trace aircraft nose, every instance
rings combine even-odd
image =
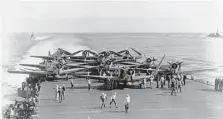
[[[60,63],[59,63],[55,65],[57,66],[56,67],[59,69],[60,69],[64,66]]]

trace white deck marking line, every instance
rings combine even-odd
[[[80,114],[93,113],[98,113],[103,112],[99,110],[95,110],[93,111],[74,111],[64,112],[54,113],[51,114],[55,114],[60,115],[63,114],[61,115],[66,114]]]
[[[132,110],[133,111],[180,111],[187,110],[187,108],[170,108],[156,109],[144,108],[146,109],[142,109]],[[63,114],[75,114],[90,113],[96,113],[105,112],[102,110],[95,110],[89,111],[91,110],[87,111],[73,111],[65,112],[51,113],[54,114],[60,114],[58,115]],[[124,111],[124,109],[120,109],[122,110],[115,110],[118,111]],[[106,112],[109,110],[104,111]]]

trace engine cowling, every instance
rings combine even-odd
[[[147,61],[146,59],[147,63],[151,63],[152,61],[152,59],[151,58],[147,58]]]
[[[109,59],[106,63],[106,65],[111,65],[111,61]]]
[[[172,66],[173,69],[177,69],[177,67],[178,67],[176,63],[173,63]]]
[[[63,59],[59,59],[58,62],[63,64]]]
[[[56,63],[56,67],[59,69],[61,69],[63,65],[60,63],[58,63],[57,65]]]
[[[125,54],[129,54],[129,51],[126,51]]]
[[[133,69],[129,69],[128,72],[129,75],[131,75],[135,72],[134,71]]]
[[[83,56],[87,56],[87,51],[84,51],[83,54]]]

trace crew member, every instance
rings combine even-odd
[[[100,96],[100,98],[102,102],[101,109],[104,107],[105,109],[105,100],[107,100],[107,97],[105,93],[101,93],[103,94]]]
[[[91,88],[91,82],[89,77],[86,78],[86,79],[88,83],[88,92]]]
[[[216,78],[215,81],[215,90],[218,91],[219,89],[219,87],[220,79]]]
[[[70,83],[71,85],[71,89],[74,89],[74,83],[73,78]]]
[[[59,102],[62,102],[63,98],[62,91],[63,93],[62,87],[60,85],[58,92],[59,98]]]
[[[26,85],[26,83],[24,82],[22,82],[22,90],[24,90]]]
[[[128,113],[128,111],[130,104],[130,98],[129,94],[127,94],[124,102],[125,102],[125,113]]]
[[[59,85],[57,85],[55,91],[55,100],[58,100],[59,96]]]
[[[103,76],[106,76],[105,70],[103,73]]]
[[[171,80],[171,90],[172,90],[171,94],[172,96],[174,92],[176,96],[176,80],[174,76]]]
[[[29,90],[33,89],[32,88],[31,84],[28,84],[28,85]]]
[[[111,109],[111,104],[114,102],[116,109],[117,107],[118,109],[117,104],[115,100],[117,93],[116,92],[111,96],[110,107]]]
[[[169,75],[167,76],[168,88],[170,88],[171,76],[172,75]]]
[[[39,92],[41,88],[41,84],[39,79],[37,83],[38,92]]]
[[[10,110],[10,119],[13,119],[15,115],[14,107],[11,107]]]
[[[147,78],[144,78],[142,82],[143,88],[146,89],[146,84],[147,80],[146,82]]]
[[[102,72],[103,72],[101,68],[99,68],[99,72],[100,76],[102,76]]]
[[[164,76],[161,76],[160,80],[161,82],[161,88],[163,88],[164,84]]]
[[[219,91],[221,91],[222,93],[223,87],[223,79],[221,79],[219,86]]]
[[[64,84],[63,83],[62,89],[62,93],[63,101],[65,98],[65,92],[66,88]]]
[[[177,84],[177,93],[179,89],[180,91],[181,94],[181,84],[182,86],[181,81],[178,77]]]
[[[150,87],[152,90],[153,84],[154,76],[152,74],[150,77]]]

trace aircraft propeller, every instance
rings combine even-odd
[[[177,68],[179,73],[180,69],[181,71],[181,66],[183,62],[180,62],[178,61],[174,63],[175,62],[170,63],[172,62],[168,61],[168,64],[170,64],[170,68],[175,70],[174,71],[174,73]]]

